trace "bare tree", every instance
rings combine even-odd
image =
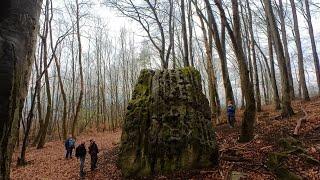
[[[319,57],[318,57],[316,45],[314,35],[313,29],[312,20],[310,12],[310,9],[309,0],[305,0],[305,7],[306,11],[305,16],[307,21],[309,34],[311,43],[313,59],[314,61],[315,70],[317,81],[318,89],[318,93],[320,96],[320,72]]]
[[[290,56],[289,52],[287,36],[286,28],[286,24],[285,20],[284,11],[282,0],[279,0],[279,15],[280,23],[281,29],[280,27],[281,32],[283,45],[285,55],[284,53],[288,74],[289,86],[291,99],[293,99],[295,98],[295,94],[294,90],[292,73]]]
[[[245,142],[249,141],[253,138],[254,132],[254,128],[256,109],[255,101],[254,96],[254,90],[253,85],[250,81],[249,73],[248,68],[242,46],[242,41],[241,28],[239,12],[238,7],[238,0],[232,0],[233,24],[233,31],[228,22],[222,4],[220,0],[215,0],[215,3],[218,8],[220,12],[221,16],[226,23],[226,27],[233,46],[234,51],[236,56],[240,72],[240,76],[242,93],[245,99],[246,104],[245,107],[244,116],[242,122],[241,133],[239,139],[240,142]]]
[[[81,108],[83,97],[84,86],[84,82],[82,66],[82,46],[81,42],[80,25],[80,5],[78,0],[76,0],[76,30],[78,46],[78,61],[79,65],[80,81],[80,91],[79,98],[77,104],[74,118],[72,124],[71,130],[71,134],[75,137],[75,132],[79,116]]]
[[[162,10],[165,4],[157,1],[152,2],[147,0],[140,4],[131,0],[107,0],[106,5],[113,7],[117,9],[124,15],[130,18],[139,23],[142,28],[147,35],[148,39],[149,39],[156,50],[158,51],[161,62],[162,68],[167,69],[169,64],[169,60],[172,47],[172,40],[169,40],[169,43],[167,45],[166,38],[166,32],[169,32],[169,37],[173,39],[172,32],[172,14],[173,10],[172,9],[173,5],[169,5],[169,14],[164,15]],[[160,16],[166,16],[168,17],[167,21],[160,20]],[[173,4],[170,0],[168,4]],[[160,34],[160,37],[159,37],[155,34]],[[167,26],[164,25],[167,24]]]
[[[290,89],[288,77],[288,72],[282,44],[276,23],[274,14],[272,10],[271,1],[272,0],[264,0],[265,10],[266,16],[268,20],[268,26],[270,26],[270,31],[273,39],[275,50],[277,55],[277,59],[281,75],[281,82],[282,102],[281,100],[282,108],[282,117],[286,117],[290,116],[294,114],[293,110],[291,106]]]
[[[302,49],[301,44],[301,40],[299,27],[297,15],[295,4],[294,0],[290,0],[290,2],[292,10],[294,25],[294,31],[296,47],[297,47],[298,59],[299,78],[299,85],[301,85],[303,95],[303,99],[307,101],[311,100],[310,99],[306,83],[304,69],[304,62]]]

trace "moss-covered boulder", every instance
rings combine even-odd
[[[211,114],[208,101],[202,91],[200,72],[192,68],[185,68],[176,70],[159,70],[155,71],[149,70],[142,70],[139,77],[133,93],[132,98],[128,106],[122,133],[120,151],[118,163],[122,170],[123,176],[147,176],[156,173],[168,173],[172,171],[214,166],[218,163],[218,148],[215,139],[215,134],[210,117]]]

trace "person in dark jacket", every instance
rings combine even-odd
[[[91,169],[92,171],[96,169],[97,167],[96,163],[97,164],[99,149],[98,151],[98,147],[97,145],[93,139],[90,140],[89,153],[91,157]]]
[[[65,141],[66,157],[65,155],[66,159],[71,158],[72,158],[72,152],[75,147],[75,139],[71,136],[73,135],[69,135],[68,139],[65,140]]]
[[[84,171],[85,159],[87,151],[85,146],[85,142],[82,142],[76,149],[76,156],[79,160],[80,158],[80,177],[84,177],[85,173]]]
[[[232,101],[230,99],[228,102],[227,111],[229,126],[233,128],[234,127],[235,119],[235,107]]]

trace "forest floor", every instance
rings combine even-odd
[[[293,117],[284,119],[279,118],[280,112],[273,110],[272,106],[264,106],[263,111],[258,113],[255,129],[255,136],[253,140],[247,143],[238,143],[237,141],[240,131],[241,118],[242,114],[238,113],[236,128],[231,128],[227,125],[221,125],[216,128],[217,141],[219,145],[221,159],[218,167],[198,170],[186,171],[182,171],[167,175],[158,175],[144,179],[250,179],[276,179],[276,175],[277,171],[273,171],[266,165],[271,153],[282,153],[283,149],[278,140],[292,137],[298,120],[304,116],[302,109],[307,113],[306,121],[303,121],[299,131],[299,135],[295,137],[300,142],[299,147],[302,152],[296,151],[291,151],[281,157],[281,161],[277,168],[284,168],[298,175],[304,179],[320,179],[320,164],[316,165],[314,161],[320,160],[320,98],[314,98],[311,102],[302,103],[299,101],[294,101],[292,105],[296,114]],[[32,179],[79,179],[79,163],[77,159],[66,160],[64,157],[64,146],[62,141],[55,141],[47,143],[44,149],[38,150],[34,148],[27,149],[27,158],[31,163],[26,166],[20,168],[15,166],[17,154],[14,155],[11,173],[11,178],[27,180]],[[87,172],[86,179],[122,179],[121,173],[119,169],[116,165],[117,155],[119,150],[118,146],[121,134],[121,130],[113,132],[97,133],[88,133],[79,137],[77,142],[94,138],[101,150],[99,154],[98,169],[91,173],[89,165],[90,158],[87,156],[85,168]]]

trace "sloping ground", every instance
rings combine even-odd
[[[23,180],[46,179],[58,180],[69,179],[79,179],[79,162],[74,156],[72,159],[66,160],[65,157],[64,143],[61,141],[54,141],[46,144],[44,149],[36,150],[38,149],[32,148],[28,149],[26,156],[28,161],[31,163],[23,167],[16,167],[17,155],[16,153],[14,154],[11,173],[11,179],[16,180]],[[100,150],[99,157],[99,162],[103,157],[104,153],[109,151],[114,148],[114,147],[118,141],[119,143],[121,131],[115,131],[117,132],[94,133],[90,133],[81,136],[77,138],[77,142],[86,141],[86,147],[90,146],[89,145],[89,141],[92,137],[96,142]],[[85,171],[87,171],[87,177],[96,177],[94,179],[107,179],[100,176],[101,167],[94,172],[90,172],[90,157],[91,156],[87,155],[86,160]],[[113,179],[111,175],[108,179]],[[107,168],[108,169],[111,174],[112,171]]]
[[[293,136],[293,132],[296,125],[297,120],[303,117],[301,106],[307,113],[307,120],[302,123],[297,139],[302,142],[302,146],[308,156],[320,160],[320,98],[314,98],[311,102],[303,103],[297,101],[293,102],[293,107],[296,113],[296,115],[288,119],[280,119],[280,112],[274,111],[272,106],[267,106],[263,107],[263,112],[257,113],[256,134],[255,139],[248,143],[242,144],[237,142],[241,117],[241,112],[237,119],[237,127],[232,129],[225,125],[216,127],[217,140],[220,147],[221,159],[218,167],[198,170],[181,171],[168,175],[158,175],[154,177],[148,177],[144,179],[230,179],[238,179],[241,177],[245,179],[277,179],[275,173],[268,168],[266,164],[268,155],[273,152],[280,152],[280,148],[278,143],[279,139]],[[320,165],[311,164],[307,162],[305,158],[296,153],[289,154],[287,159],[282,162],[284,167],[304,179],[313,180],[320,179]],[[115,168],[115,163],[117,158],[118,148],[115,148],[110,151],[105,153],[105,159],[99,162],[103,163],[104,179],[121,179],[121,174],[119,170]]]
[[[271,106],[267,106],[263,107],[263,112],[258,113],[254,140],[248,143],[242,144],[236,142],[239,135],[239,129],[241,117],[241,113],[238,113],[236,128],[231,129],[226,125],[221,125],[216,128],[217,140],[220,147],[221,159],[218,167],[198,170],[183,171],[168,175],[158,175],[154,177],[149,177],[144,179],[225,179],[232,176],[236,179],[242,177],[246,179],[276,179],[275,173],[268,168],[266,164],[269,154],[275,152],[280,152],[281,149],[278,143],[279,139],[292,136],[297,120],[303,116],[301,109],[301,103],[296,100],[293,104],[296,115],[288,119],[282,119],[278,117],[280,113],[273,110]],[[78,179],[79,163],[75,158],[68,160],[64,160],[64,148],[62,142],[57,141],[48,143],[44,149],[38,150],[31,148],[27,153],[28,160],[31,160],[31,164],[19,168],[13,167],[11,175],[12,179]],[[79,138],[78,141],[82,139],[87,140],[94,137],[101,149],[99,156],[98,169],[93,172],[89,172],[89,156],[86,161],[87,179],[122,179],[121,173],[116,164],[118,153],[117,143],[119,143],[121,132],[110,132],[85,135]],[[302,123],[297,139],[302,142],[301,149],[302,147],[306,155],[320,161],[320,98],[315,98],[310,102],[302,103],[302,107],[307,113],[307,120]],[[291,153],[286,159],[281,162],[281,166],[298,175],[305,179],[320,179],[320,165],[316,165],[307,161],[305,157],[297,153]],[[16,156],[13,161],[16,162]]]

